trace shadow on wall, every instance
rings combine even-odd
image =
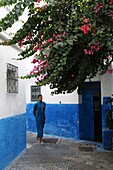
[[[62,137],[77,139],[79,138],[79,133],[78,116],[78,105],[76,104],[47,104],[46,111],[46,122],[44,130],[44,134],[48,135],[52,135]],[[27,130],[32,132],[36,132],[36,128],[35,119],[33,115],[33,106],[35,105],[30,103],[26,105],[27,121]]]

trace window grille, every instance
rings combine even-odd
[[[39,100],[37,98],[38,96],[41,92],[41,87],[39,86],[31,86],[31,101],[33,102]]]
[[[7,66],[7,93],[18,93],[18,67],[17,67],[13,65],[8,63]]]

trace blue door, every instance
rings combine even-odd
[[[94,113],[93,98],[93,93],[90,91],[86,91],[82,92],[82,99],[80,104],[79,105],[79,125],[80,139],[94,141]]]

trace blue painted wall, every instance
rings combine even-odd
[[[79,134],[78,117],[78,105],[76,104],[47,104],[46,109],[46,122],[44,130],[44,133],[47,135],[52,135],[64,137],[69,138],[77,139],[79,138]],[[35,119],[33,115],[33,106],[35,106],[31,103],[30,103],[26,105],[27,121],[27,130],[32,132],[36,132],[36,128]]]
[[[107,100],[111,98],[109,97],[104,97],[103,100],[102,113],[102,128],[103,130],[107,128],[107,115],[106,111],[110,109],[111,106],[110,103],[106,103]]]
[[[2,170],[12,162],[17,156],[21,154],[21,152],[25,149],[26,145],[26,114],[21,114],[19,115],[6,118],[0,119],[0,170]]]
[[[106,111],[109,110],[110,110],[111,106],[111,104],[109,103],[106,104],[106,102],[109,98],[110,100],[110,97],[104,97],[103,99],[102,114],[102,136],[103,142],[102,140],[104,150],[105,149],[109,149],[110,151],[113,147],[113,138],[112,140],[113,136],[113,129],[107,129],[107,115]]]

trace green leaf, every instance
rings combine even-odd
[[[70,45],[73,45],[73,40],[68,39],[66,42]]]

